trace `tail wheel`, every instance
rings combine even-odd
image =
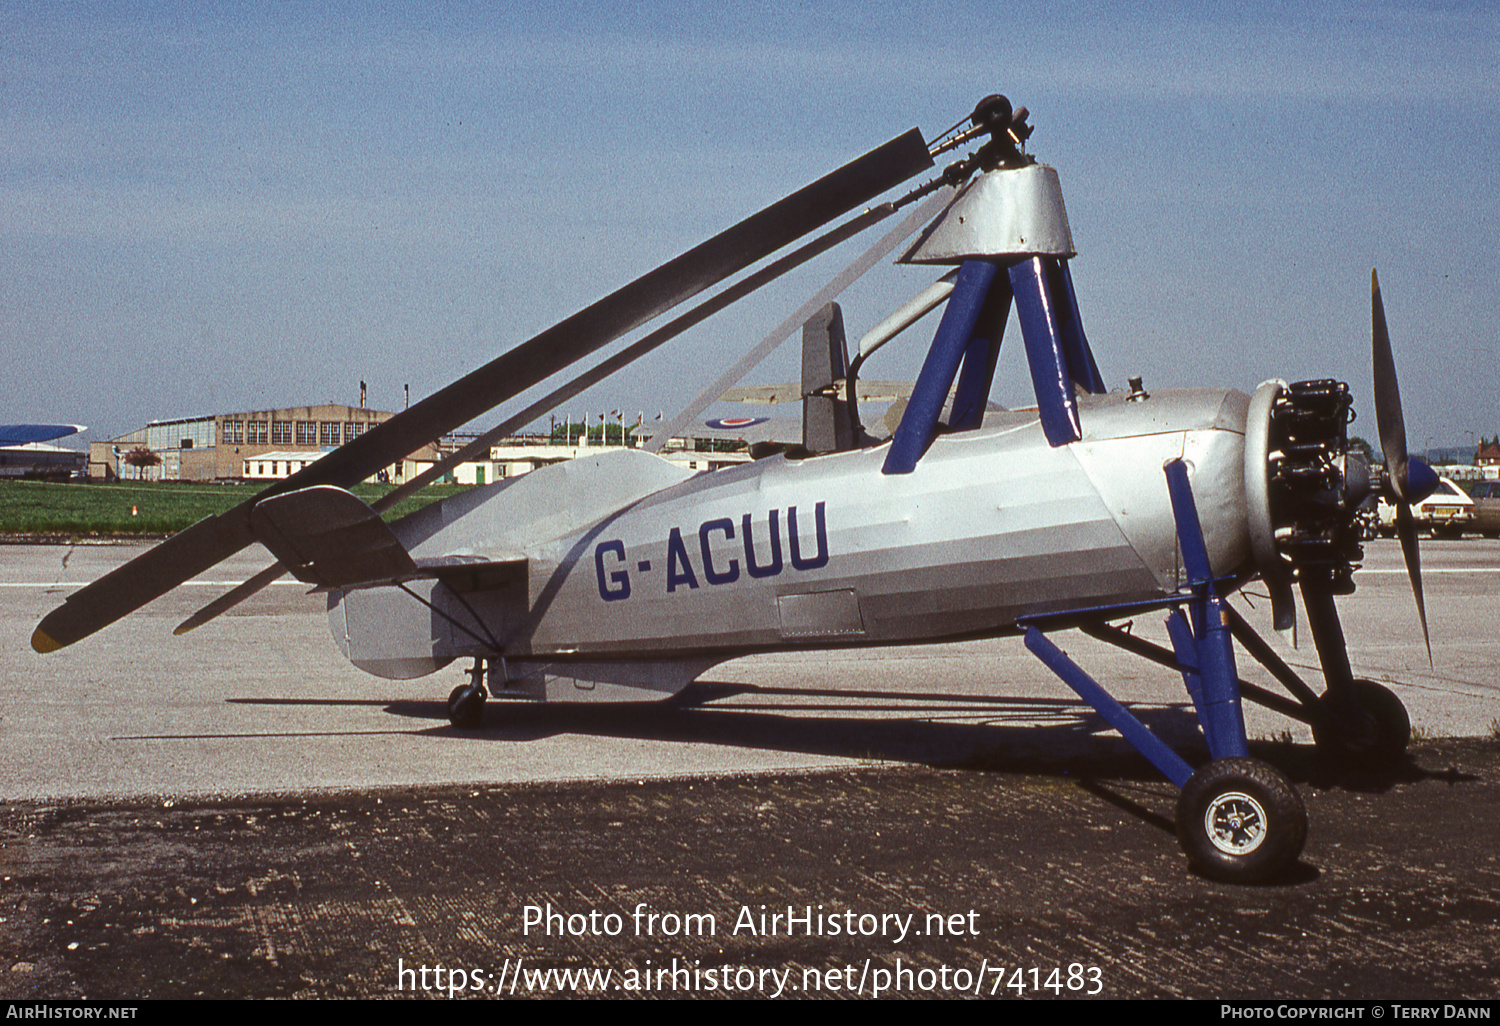
[[[1307,829],[1306,810],[1295,789],[1278,770],[1261,761],[1247,758],[1218,759],[1194,773],[1182,790],[1177,809],[1177,834],[1192,867],[1209,878],[1234,883],[1257,883],[1282,874],[1295,863],[1305,844]]]
[[[457,729],[476,729],[482,724],[485,701],[485,694],[481,689],[473,685],[460,685],[450,694],[447,704],[447,711],[450,722]]]
[[[1402,702],[1392,691],[1368,679],[1356,679],[1352,681],[1353,694],[1363,715],[1363,721],[1358,729],[1351,730],[1341,725],[1313,727],[1315,745],[1319,751],[1341,761],[1368,764],[1378,764],[1401,756],[1409,745],[1411,730],[1409,716]],[[1328,701],[1329,693],[1325,692],[1322,700]]]

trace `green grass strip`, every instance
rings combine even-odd
[[[267,487],[264,483],[209,484],[203,483],[54,483],[0,480],[0,534],[34,534],[79,536],[157,536],[175,533],[206,517],[227,511]],[[465,490],[464,486],[434,485],[417,492],[383,514],[385,520],[394,521],[430,503]],[[360,485],[351,490],[369,504],[391,490],[393,485]]]

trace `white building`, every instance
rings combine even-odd
[[[522,475],[540,467],[619,448],[619,446],[559,445],[542,440],[519,437],[505,440],[490,448],[488,459],[461,463],[445,479],[461,485],[481,485]],[[673,440],[679,444],[668,446],[660,455],[669,462],[693,471],[705,471],[748,461],[752,458],[745,451],[725,452],[694,451],[687,440]],[[409,474],[413,476],[431,467],[434,460],[411,460]]]
[[[268,451],[246,458],[242,462],[242,477],[252,480],[265,480],[284,479],[312,464],[323,456],[323,452],[295,451]]]

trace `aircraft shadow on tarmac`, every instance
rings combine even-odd
[[[459,732],[449,725],[444,702],[317,699],[228,699],[234,703],[323,706],[380,704],[392,716],[437,722],[424,732],[478,741],[528,742],[563,735],[695,743],[882,762],[901,762],[945,768],[1040,768],[1110,751],[1116,738],[1099,738],[1110,727],[1082,701],[1064,698],[971,696],[940,692],[766,687],[733,683],[697,682],[679,694],[655,703],[539,703],[493,699],[486,706],[482,727]],[[1171,744],[1190,746],[1199,729],[1189,705],[1133,705],[1132,712]],[[1134,761],[1133,751],[1120,740],[1119,751],[1127,764]]]
[[[229,699],[234,703],[320,706],[380,705],[393,716],[438,722],[419,732],[482,742],[528,742],[561,735],[693,743],[974,771],[1009,771],[1065,776],[1078,780],[1158,782],[1161,775],[1111,730],[1106,722],[1081,701],[1065,698],[973,696],[941,692],[765,687],[734,683],[699,682],[661,703],[579,704],[491,700],[478,730],[457,731],[449,725],[442,701],[388,701],[376,699]],[[1320,758],[1312,746],[1284,740],[1250,741],[1252,754],[1274,764],[1295,781],[1318,788],[1376,792],[1434,777],[1458,783],[1452,772],[1428,773],[1406,756],[1369,769],[1338,766]],[[1207,753],[1193,708],[1186,703],[1129,704],[1136,718],[1193,763],[1207,762]]]
[[[578,704],[490,701],[481,728],[459,732],[449,725],[444,702],[318,699],[229,699],[235,703],[320,706],[380,704],[392,716],[439,723],[415,733],[490,743],[522,743],[562,735],[706,744],[983,772],[1006,772],[1065,777],[1090,795],[1169,837],[1175,835],[1176,790],[1084,703],[1070,699],[960,696],[939,692],[902,692],[804,688],[788,689],[701,681],[662,703]],[[1311,788],[1377,792],[1435,777],[1451,784],[1478,779],[1451,768],[1444,772],[1423,771],[1409,755],[1369,770],[1330,765],[1311,745],[1282,740],[1250,741],[1251,754],[1277,766],[1292,780]],[[1184,704],[1131,704],[1135,716],[1194,764],[1208,761],[1194,710]],[[1319,878],[1321,870],[1301,859],[1266,885],[1303,884]]]

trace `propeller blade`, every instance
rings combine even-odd
[[[1433,662],[1421,575],[1420,557],[1415,518],[1408,503],[1397,503],[1396,508],[1396,527],[1422,628],[1430,666]]]
[[[1430,665],[1432,657],[1421,576],[1420,557],[1414,517],[1409,503],[1422,501],[1438,484],[1437,476],[1421,460],[1413,461],[1409,459],[1399,388],[1377,273],[1372,267],[1371,286],[1373,383],[1378,433],[1384,457],[1387,478],[1395,495],[1396,524],[1409,579],[1417,606]]]
[[[1378,433],[1389,481],[1393,490],[1402,503],[1409,502],[1407,442],[1398,383],[1386,320],[1376,271],[1372,268],[1371,281],[1372,353],[1374,396]]]
[[[34,650],[48,653],[73,643],[114,622],[253,542],[249,513],[261,499],[318,484],[349,487],[488,411],[682,302],[934,165],[920,130],[914,128],[744,220],[514,348],[228,512],[203,520],[69,597],[42,621],[31,638]]]

